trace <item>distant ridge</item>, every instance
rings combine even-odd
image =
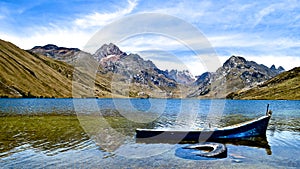
[[[81,50],[77,48],[73,48],[59,47],[55,45],[51,44],[48,44],[44,46],[36,46],[29,50],[31,52],[38,54],[44,55],[51,58],[58,60],[63,61],[67,63],[71,64],[76,60],[76,56],[81,52]]]
[[[256,87],[246,90],[242,90],[235,92],[232,93],[227,96],[227,98],[234,99],[270,99],[279,100],[277,99],[286,100],[300,100],[300,67],[296,67],[291,70],[284,72],[265,82],[261,84]]]
[[[271,99],[284,99],[284,97],[264,97],[265,92],[253,92],[271,87],[275,89],[276,85],[281,83],[287,85],[291,84],[291,90],[278,89],[266,93],[272,93],[279,96],[278,92],[285,93],[292,91],[297,94],[299,87],[292,85],[299,84],[299,80],[290,73],[284,72],[284,68],[280,66],[276,68],[275,64],[270,67],[251,61],[239,56],[232,56],[215,72],[206,72],[195,78],[187,71],[169,70],[160,70],[151,60],[145,60],[140,56],[136,54],[125,54],[119,47],[112,43],[102,45],[94,54],[90,54],[75,48],[69,48],[61,47],[51,44],[43,46],[37,46],[27,51],[21,49],[9,42],[0,40],[0,53],[1,57],[0,62],[0,97],[52,97],[59,98],[72,97],[72,85],[81,86],[80,89],[75,97],[114,97],[163,98],[217,98],[250,99],[264,98]],[[87,72],[79,72],[79,74],[73,74],[74,67],[71,65],[75,65],[80,53],[88,57],[96,59],[99,64],[96,76]],[[94,95],[91,96],[87,95],[85,90],[90,90],[89,79],[93,78],[95,82]],[[257,97],[248,95],[248,91],[252,91]],[[298,95],[293,95],[298,99]],[[288,99],[294,99],[293,96]],[[297,72],[298,68],[293,71]]]
[[[218,68],[216,72],[206,72],[199,76],[197,80],[194,83],[194,90],[191,90],[187,97],[199,97],[220,98],[224,98],[230,93],[241,89],[254,87],[277,75],[284,70],[281,66],[280,70],[276,69],[273,65],[273,69],[269,68],[265,65],[259,64],[253,61],[248,61],[244,58],[239,56],[235,56],[233,55],[227,60],[225,62],[220,68]]]
[[[65,98],[72,97],[72,84],[74,67],[64,62],[59,61],[43,55],[37,54],[32,51],[27,51],[23,50],[11,43],[1,40],[0,41],[0,97],[16,97],[61,98]],[[106,81],[109,77],[100,76],[95,79],[95,95],[99,97],[111,97],[111,93],[109,88],[110,84],[109,81]],[[92,78],[90,75],[82,73],[81,76],[77,76],[78,81],[81,81],[81,85],[85,86],[85,79]],[[47,50],[68,50],[70,49],[60,48],[53,45],[49,45],[44,48]],[[80,97],[85,97],[84,91],[79,91],[77,92],[83,95]],[[77,52],[77,49],[73,50]]]
[[[9,42],[4,41],[0,39],[0,81],[1,85],[0,92],[1,97],[71,97],[71,81],[68,76],[72,77],[72,68],[65,63],[53,60],[50,59],[44,56],[33,55],[30,53],[21,49]],[[57,70],[53,68],[46,64],[46,61],[50,63],[57,66]],[[61,69],[61,73],[57,72]]]

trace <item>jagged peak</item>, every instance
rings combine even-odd
[[[94,56],[99,59],[101,60],[101,59],[110,55],[115,55],[119,56],[123,55],[127,55],[126,53],[120,50],[118,46],[112,43],[108,43],[110,44],[104,44],[95,52]]]
[[[212,75],[212,72],[205,72],[200,75],[195,77],[198,79],[202,79]]]
[[[245,64],[247,61],[246,59],[240,56],[238,56],[232,55],[229,59],[224,62],[223,67],[236,67],[236,66],[241,64]]]
[[[207,84],[209,83],[213,75],[213,73],[211,72],[204,72],[204,73],[198,76],[196,76],[196,81],[193,83],[194,85]]]
[[[285,69],[281,66],[279,66],[277,70],[281,71],[285,71]]]
[[[195,77],[187,70],[182,70],[173,69],[169,70],[162,71],[162,72],[165,76],[176,81],[177,83],[186,84],[190,84],[194,82],[195,81]]]
[[[276,70],[276,68],[274,64],[269,68],[272,70]]]
[[[116,48],[120,50],[118,46],[113,43],[108,43],[110,44],[104,44],[99,48],[101,49],[114,48]]]
[[[233,55],[226,61],[237,61],[246,62],[246,59],[240,56],[237,56]],[[225,61],[225,63],[226,63],[226,62]]]
[[[280,65],[277,69],[276,66],[273,64],[270,68],[272,70],[276,70],[281,72],[286,70],[281,66]]]

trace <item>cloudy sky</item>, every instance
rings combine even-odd
[[[55,0],[51,1],[47,0],[0,0],[0,39],[9,41],[24,49],[29,49],[37,45],[55,44],[59,46],[70,47],[75,47],[83,49],[89,40],[97,32],[108,25],[125,17],[140,13],[151,12],[171,15],[179,18],[197,28],[207,40],[216,53],[221,62],[223,62],[232,55],[239,55],[262,64],[269,66],[273,64],[277,66],[281,65],[287,70],[300,65],[300,2],[296,0],[269,0],[253,1],[242,0],[236,1],[232,0],[224,1],[174,0],[170,1],[148,0],[114,0],[110,1],[100,0],[71,0],[65,1]],[[146,59],[150,59],[162,69],[169,69],[172,67],[183,69],[185,66],[195,75],[202,73],[205,68],[201,68],[201,63],[196,62],[192,53],[186,51],[180,42],[169,37],[158,35],[139,35],[117,44],[124,52],[135,52],[143,54]],[[163,19],[160,24],[158,21],[156,26],[163,25]],[[139,26],[138,22],[131,27]],[[159,51],[154,54],[148,51]],[[184,66],[180,65],[181,61]]]

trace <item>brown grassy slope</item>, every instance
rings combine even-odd
[[[55,60],[45,56],[35,54],[29,51],[25,51],[19,48],[12,43],[0,40],[0,97],[54,97],[58,98],[75,97],[123,97],[115,94],[111,94],[111,74],[97,74],[95,78],[95,70],[83,71],[74,71],[74,67],[64,62]],[[81,86],[79,87],[72,87],[72,81],[75,86]],[[89,65],[85,66],[95,68],[95,66]],[[101,72],[101,67],[97,69]],[[85,62],[84,64],[89,64],[89,62]],[[71,90],[75,88],[75,92]]]
[[[70,79],[48,65],[40,57],[36,57],[12,44],[12,43],[0,40],[0,81],[1,85],[0,88],[1,96],[16,97],[41,97],[39,96],[48,97],[71,97],[71,88],[72,84]],[[50,62],[54,61],[48,60]]]
[[[263,99],[276,100],[280,99],[285,100],[300,100],[300,67],[297,67],[289,71],[285,72],[284,72],[267,81],[261,85],[257,87],[247,90],[241,90],[237,92],[229,94],[227,97],[229,98],[238,99]]]

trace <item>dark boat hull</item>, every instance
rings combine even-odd
[[[150,142],[148,141],[173,142],[194,142],[213,141],[217,141],[224,140],[222,141],[231,140],[242,139],[254,137],[265,136],[269,120],[271,116],[264,116],[257,119],[236,125],[223,128],[216,129],[202,130],[191,130],[187,131],[181,130],[167,130],[145,129],[136,129],[136,138],[141,142],[145,141]]]

